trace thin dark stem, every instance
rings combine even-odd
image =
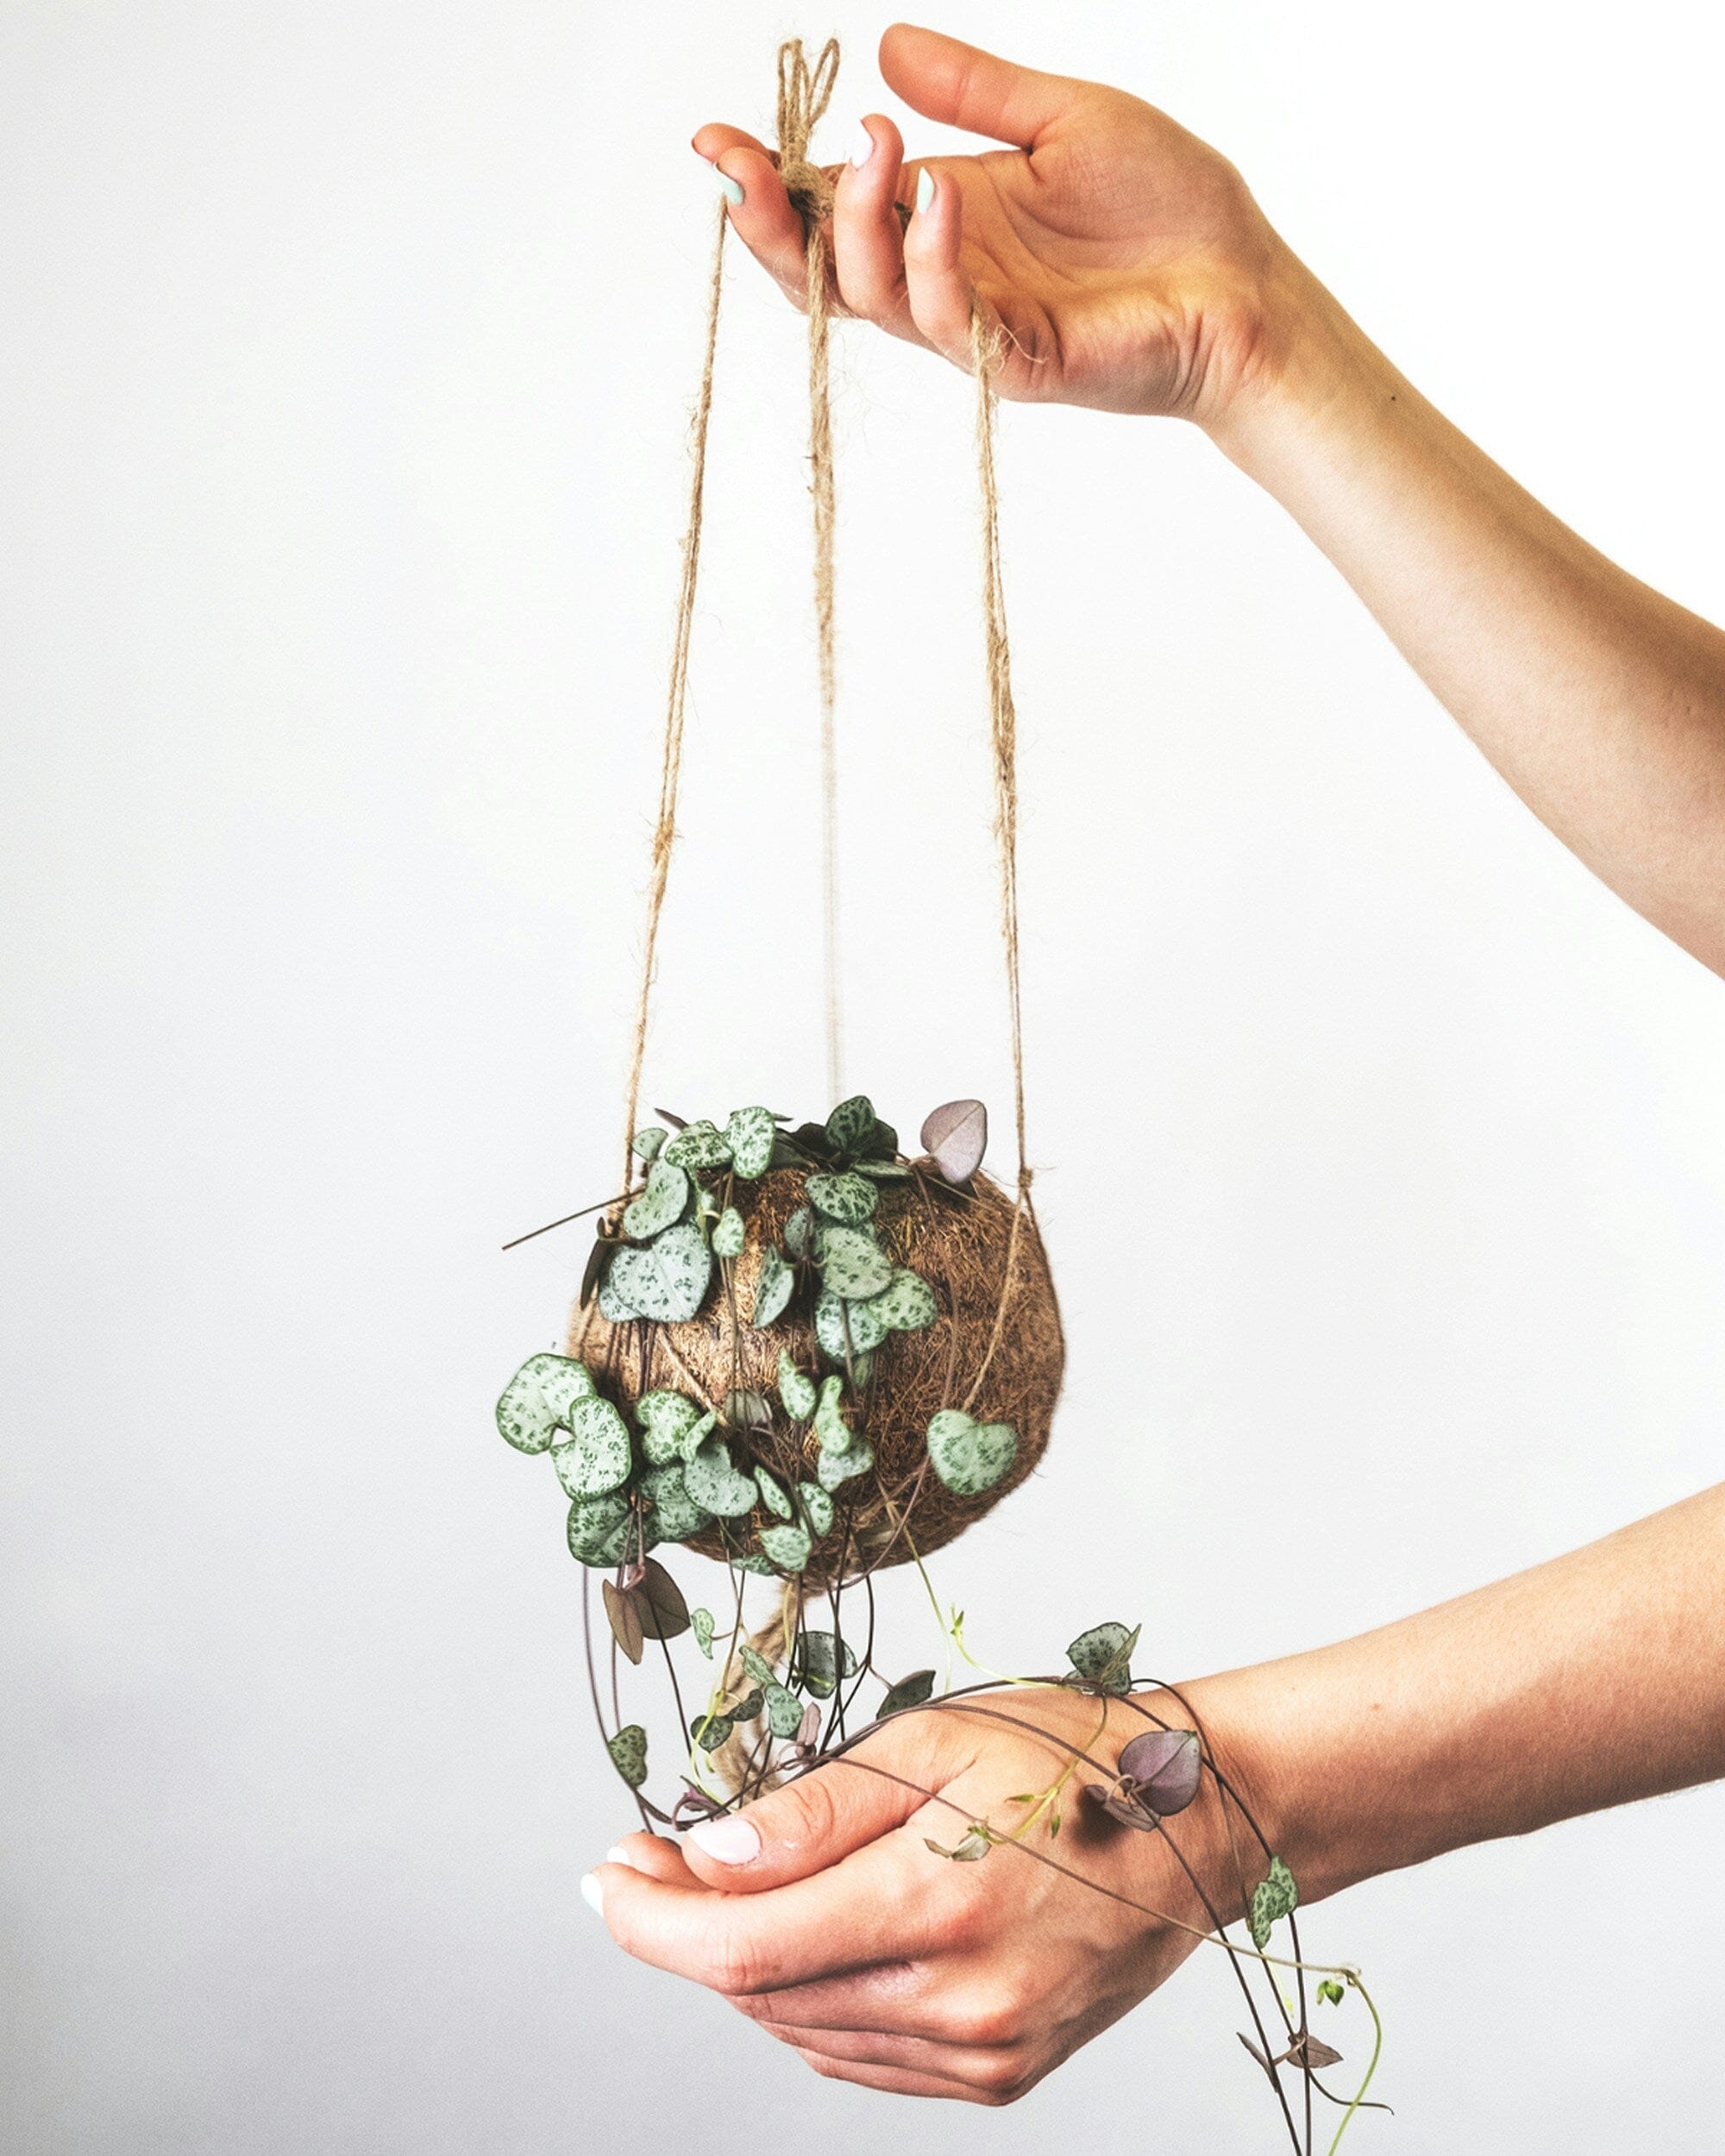
[[[599,1201],[514,1238],[499,1247],[505,1252],[556,1228],[623,1202],[629,1194],[625,1193],[609,1200]]]

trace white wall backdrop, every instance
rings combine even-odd
[[[944,2155],[1143,2144],[1250,2153],[1273,2145],[1218,1957],[1003,2115],[897,2103],[818,2081],[719,2003],[624,1962],[574,1891],[625,1823],[578,1681],[574,1576],[549,1478],[497,1442],[489,1407],[503,1376],[555,1332],[585,1251],[580,1232],[499,1255],[504,1238],[598,1194],[612,1169],[712,185],[686,147],[716,116],[766,128],[774,44],[837,28],[849,41],[828,154],[883,96],[872,58],[881,16],[540,0],[9,0],[0,10],[8,1282],[3,1863],[9,1919],[0,2140],[29,2156],[552,2156],[572,2147],[864,2152],[888,2133]],[[1590,1538],[1717,1478],[1725,1388],[1725,989],[1594,884],[1518,806],[1403,668],[1327,565],[1198,437],[1175,425],[1010,411],[1002,448],[1013,624],[1026,733],[1023,857],[1033,1151],[1070,1322],[1070,1395],[1044,1473],[941,1566],[944,1588],[1008,1667],[1044,1662],[1082,1624],[1142,1616],[1171,1674],[1310,1645],[1390,1618]],[[949,2],[942,25],[1050,66],[1124,82],[1216,141],[1276,218],[1421,385],[1589,536],[1677,597],[1724,611],[1719,34],[1686,0],[1578,18],[1553,0],[1441,9]],[[1364,2156],[1709,2145],[1721,1999],[1709,1883],[1725,1793],[1699,1793],[1452,1859],[1329,1904],[1312,1941],[1375,1979],[1390,2031]],[[859,330],[841,333],[844,861],[852,1074],[902,1125],[954,1093],[1005,1093],[993,923],[966,384]],[[732,260],[715,438],[685,831],[668,921],[650,1095],[824,1109],[808,873],[814,858],[812,666],[795,325],[739,253]],[[1134,1232],[1100,1238],[1083,1217],[1098,1131],[1131,1127]]]

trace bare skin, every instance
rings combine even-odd
[[[839,171],[831,233],[836,301],[850,312],[967,367],[972,298],[1008,333],[1000,385],[1006,396],[1189,418],[1281,501],[1337,564],[1418,671],[1529,806],[1626,901],[1715,970],[1725,971],[1725,634],[1628,577],[1552,517],[1414,392],[1273,232],[1232,166],[1164,116],[1121,91],[1020,69],[947,38],[898,26],[881,42],[882,74],[913,110],[1012,146],[908,166],[894,122],[870,116],[866,158]],[[898,1718],[856,1755],[886,1771],[837,1763],[675,1845],[632,1834],[587,1883],[615,1939],[639,1958],[717,1989],[823,2074],[899,2093],[1009,2103],[1163,1981],[1195,1947],[1208,1915],[1164,1846],[1070,1804],[1061,1858],[1159,1915],[1150,1918],[1006,1851],[973,1865],[940,1862],[924,1840],[955,1841],[964,1814],[1011,1830],[1008,1794],[1044,1785],[1074,1742],[1109,1758],[1142,1724],[1063,1691],[1013,1695],[1046,1740],[950,1709]],[[1308,1901],[1444,1852],[1725,1775],[1725,1485],[1568,1557],[1352,1641],[1182,1687]],[[735,128],[705,127],[694,147],[743,191],[735,229],[794,299],[803,291],[803,234],[766,149]],[[1181,1844],[1225,1920],[1241,1915],[1239,1880],[1209,1788],[1182,1821]]]

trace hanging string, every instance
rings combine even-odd
[[[659,930],[676,831],[676,812],[681,774],[689,655],[698,582],[707,451],[728,215],[721,200],[710,279],[702,374],[691,427],[691,480],[689,506],[681,549],[681,573],[663,733],[658,813],[654,829],[647,911],[643,943],[643,962],[625,1097],[622,1189],[629,1189],[633,1163],[631,1147],[638,1112]]]
[[[844,1097],[839,947],[839,906],[834,586],[835,492],[830,399],[830,315],[828,251],[824,222],[833,207],[833,187],[826,174],[807,159],[810,139],[832,95],[841,52],[835,38],[825,44],[811,70],[800,40],[787,41],[779,47],[777,115],[781,177],[804,225],[806,238],[806,306],[808,327],[809,458],[813,523],[813,578],[820,715],[823,965],[828,1099],[836,1103]]]

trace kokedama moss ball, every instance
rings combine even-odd
[[[835,1499],[840,1521],[850,1514],[846,1573],[876,1560],[896,1564],[949,1542],[1030,1475],[1044,1451],[1063,1369],[1064,1340],[1047,1260],[1027,1199],[1020,1209],[980,1171],[961,1188],[925,1174],[881,1184],[869,1228],[888,1258],[928,1282],[938,1307],[934,1321],[916,1330],[891,1330],[850,1363],[859,1382],[854,1426],[875,1450],[874,1470],[843,1484]],[[798,1255],[795,1217],[819,1189],[800,1169],[779,1168],[750,1181],[745,1221],[729,1215],[712,1239],[717,1252],[740,1232],[741,1250],[715,1277],[696,1316],[684,1322],[608,1321],[596,1298],[572,1313],[568,1353],[582,1360],[632,1423],[635,1401],[653,1391],[681,1392],[717,1409],[737,1469],[767,1468],[781,1486],[816,1478],[821,1444],[812,1424],[794,1432],[762,1409],[777,1395],[781,1351],[804,1373],[845,1372],[828,1319],[824,1347],[814,1321],[821,1282],[813,1263]],[[1007,1425],[1018,1442],[1002,1477],[975,1495],[957,1495],[929,1469],[930,1424],[941,1411],[964,1407],[982,1427],[969,1437],[986,1448],[994,1426]],[[796,1274],[789,1300],[767,1327],[750,1325],[763,1266],[775,1269],[788,1248]],[[763,1503],[749,1519],[729,1521],[731,1551],[750,1546],[775,1518]],[[716,1525],[687,1539],[687,1546],[718,1558],[727,1554],[725,1531]],[[809,1570],[821,1574],[838,1565],[842,1535],[827,1538]]]

